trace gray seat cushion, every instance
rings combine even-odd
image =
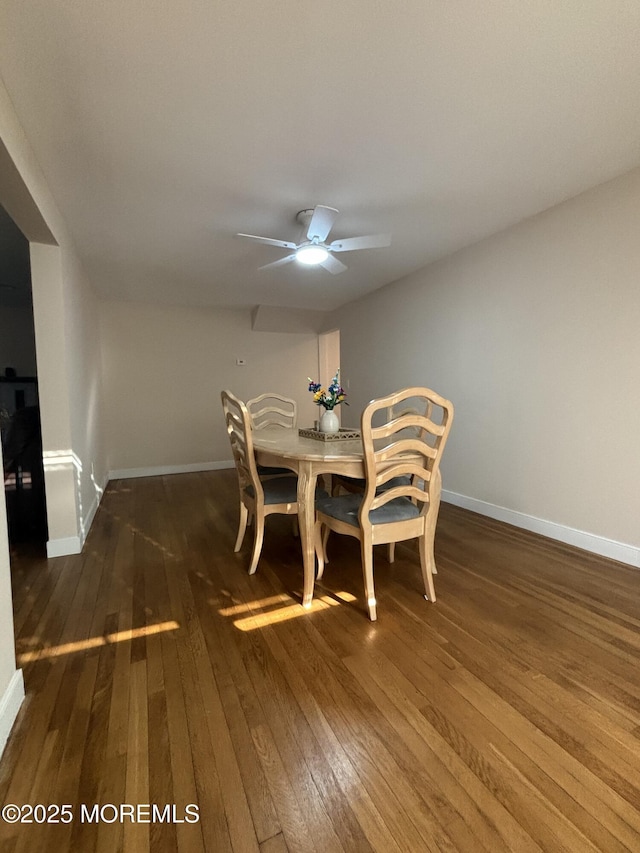
[[[297,477],[293,475],[289,477],[281,477],[262,482],[265,504],[293,503],[297,503]],[[316,499],[322,499],[327,497],[326,491],[319,486],[316,489]],[[252,486],[248,486],[246,490],[249,495],[254,496],[254,491]]]
[[[411,480],[411,476],[399,476],[391,479],[377,488],[377,493],[385,491],[397,486],[410,484]],[[345,481],[348,481],[352,488],[364,490],[366,486],[366,480],[353,478],[340,477],[340,482],[347,488]]]
[[[336,497],[316,500],[316,510],[357,527],[359,523],[358,518],[359,511],[363,496],[356,494],[349,494]],[[419,516],[420,510],[409,498],[401,497],[393,500],[369,513],[369,517],[372,524],[382,524],[411,519]]]
[[[377,488],[377,493],[383,492],[395,487],[403,485],[410,485],[411,481],[411,477],[407,475],[408,476],[400,476],[391,478],[391,479]]]

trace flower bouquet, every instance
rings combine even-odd
[[[309,378],[309,383],[308,390],[313,393],[314,402],[319,406],[325,409],[317,425],[320,432],[331,435],[340,434],[338,415],[334,411],[335,407],[344,402],[347,405],[345,398],[346,394],[339,381],[340,369],[338,369],[327,390],[320,384]]]
[[[319,406],[324,407],[327,411],[331,411],[338,405],[344,402],[347,406],[346,397],[346,393],[340,384],[339,379],[340,369],[338,369],[327,390],[320,384],[309,378],[309,383],[308,390],[313,393],[314,402]]]

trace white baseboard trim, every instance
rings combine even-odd
[[[109,471],[108,476],[108,480],[135,478],[175,474],[200,472],[233,468],[234,464],[233,460],[227,460],[219,462],[207,462],[165,466],[141,468],[117,469]]]
[[[0,701],[0,756],[2,755],[12,727],[25,696],[24,683],[22,670],[15,671]]]
[[[619,561],[640,569],[640,548],[532,516],[447,490],[442,490],[442,500],[449,503],[539,534],[605,557]]]
[[[48,558],[53,558],[63,556],[78,554],[82,552],[82,544],[80,536],[72,536],[47,541],[46,549]]]
[[[92,524],[100,502],[103,492],[100,495],[96,494],[86,515],[83,520],[82,545],[83,546]]]

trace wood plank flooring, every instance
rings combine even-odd
[[[346,851],[499,853],[640,851],[640,572],[444,504],[437,534],[437,603],[424,601],[415,545],[398,546],[394,565],[388,565],[384,548],[376,556],[377,624],[366,619],[358,545],[344,536],[329,539],[329,562],[311,613],[301,609],[301,555],[288,518],[270,517],[257,575],[248,577],[249,540],[239,555],[233,555],[238,510],[235,473],[223,471],[111,482],[105,494],[82,555],[51,560],[31,556],[15,557],[12,567],[17,652],[28,694],[0,764],[0,804],[69,804],[74,817],[70,823],[0,824],[0,850],[9,852],[152,853],[293,853]],[[119,820],[121,803],[141,810]],[[87,820],[95,803],[102,809],[100,822]],[[199,821],[187,821],[189,803],[197,807]]]

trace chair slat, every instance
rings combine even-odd
[[[397,487],[386,490],[377,494],[372,501],[370,505],[370,511],[376,509],[397,498],[406,497],[417,500],[419,503],[429,503],[429,492],[423,489],[410,485],[410,486]]]
[[[297,406],[296,402],[275,392],[267,392],[248,401],[246,405],[250,414],[253,428],[259,430],[272,426],[284,428],[295,428],[297,424]]]

